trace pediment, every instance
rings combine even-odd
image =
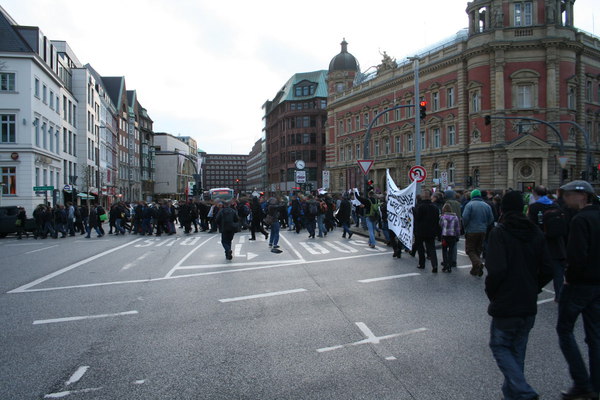
[[[551,147],[551,145],[540,139],[530,134],[526,134],[519,138],[514,141],[507,146],[507,150],[549,150]]]

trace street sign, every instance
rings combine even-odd
[[[303,171],[296,171],[296,183],[302,184],[306,183],[306,171],[302,170]]]
[[[364,175],[367,175],[369,171],[373,165],[374,164],[374,160],[357,160],[358,164]]]
[[[566,156],[558,156],[557,158],[559,163],[561,167],[561,169],[565,169],[565,167],[568,162],[568,157]]]
[[[330,171],[326,170],[323,170],[322,173],[322,186],[325,190],[329,189],[330,185]]]
[[[446,190],[446,189],[448,186],[448,172],[444,171],[442,172],[441,173],[441,186],[442,190]]]
[[[64,186],[63,190],[67,192],[71,192],[72,190],[72,186],[67,184],[67,185]]]
[[[421,166],[414,166],[410,169],[409,173],[409,177],[411,181],[415,181],[418,183],[424,182],[427,176],[427,173],[425,168]]]
[[[54,186],[34,186],[33,189],[33,191],[37,192],[52,191],[54,190]]]

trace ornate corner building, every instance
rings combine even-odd
[[[510,188],[523,190],[541,184],[553,189],[560,185],[561,180],[580,179],[586,167],[586,142],[582,133],[575,126],[565,123],[555,125],[562,139],[562,151],[568,159],[564,172],[558,161],[561,145],[557,135],[544,124],[519,122],[518,118],[527,117],[551,122],[572,121],[585,128],[589,134],[593,170],[600,159],[600,38],[574,28],[574,0],[477,0],[467,4],[468,29],[418,55],[420,67],[420,99],[414,99],[414,70],[412,60],[397,62],[384,53],[382,63],[370,74],[360,74],[357,60],[347,51],[348,44],[343,40],[341,53],[332,59],[328,74],[328,96],[326,139],[326,168],[331,171],[331,187],[336,191],[362,186],[363,177],[356,162],[362,158],[366,127],[375,115],[398,105],[408,106],[385,113],[376,122],[371,132],[370,155],[376,161],[369,175],[379,190],[385,190],[385,170],[389,169],[399,187],[409,184],[408,170],[415,164],[415,141],[421,140],[422,164],[429,172],[425,185],[432,188],[444,172],[450,186],[457,189],[477,187],[500,190]],[[427,117],[421,120],[421,131],[417,136],[414,126],[415,104],[427,100]],[[492,120],[490,125],[485,124],[486,115],[515,118],[510,120]],[[600,182],[589,176],[597,188]]]

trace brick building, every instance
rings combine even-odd
[[[264,112],[267,159],[267,190],[271,192],[282,191],[290,191],[294,187],[298,186],[295,181],[296,161],[301,160],[305,162],[307,186],[313,190],[321,186],[321,174],[325,160],[324,147],[327,99],[327,85],[326,80],[327,70],[304,73],[298,73],[291,77],[273,99],[263,105]]]
[[[489,189],[525,189],[540,184],[556,189],[562,179],[579,179],[586,168],[585,136],[569,124],[557,125],[568,161],[563,173],[557,158],[560,152],[559,138],[543,124],[520,124],[516,121],[493,120],[490,126],[485,124],[485,115],[505,117],[529,117],[549,121],[575,121],[589,131],[593,166],[597,165],[600,155],[600,38],[574,28],[574,0],[523,1],[501,0],[477,0],[467,4],[469,28],[418,55],[420,63],[420,99],[428,102],[427,117],[421,121],[421,132],[417,139],[414,130],[414,108],[410,107],[391,111],[380,117],[371,132],[370,153],[375,162],[370,174],[377,188],[384,190],[387,167],[399,186],[409,184],[408,171],[415,161],[415,140],[422,140],[422,165],[429,171],[425,186],[432,187],[443,171],[448,173],[449,185],[459,189],[478,187]],[[412,61],[395,61],[385,54],[376,72],[366,75],[360,74],[344,40],[341,52],[331,62],[328,75],[329,95],[327,133],[327,166],[331,171],[331,183],[333,191],[362,186],[362,176],[355,161],[361,158],[364,142],[365,127],[377,113],[398,105],[414,105],[414,70]]]
[[[206,154],[202,168],[203,180],[203,189],[207,191],[216,188],[228,188],[233,189],[236,194],[245,192],[247,187],[246,180],[246,168],[248,155],[224,154]]]

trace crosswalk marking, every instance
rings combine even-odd
[[[330,251],[324,247],[317,243],[311,242],[300,242],[300,245],[305,248],[308,252],[314,255],[325,254],[331,253],[330,252]]]
[[[325,244],[333,249],[342,253],[356,253],[359,251],[358,250],[339,241],[334,241],[336,242],[325,242]]]

